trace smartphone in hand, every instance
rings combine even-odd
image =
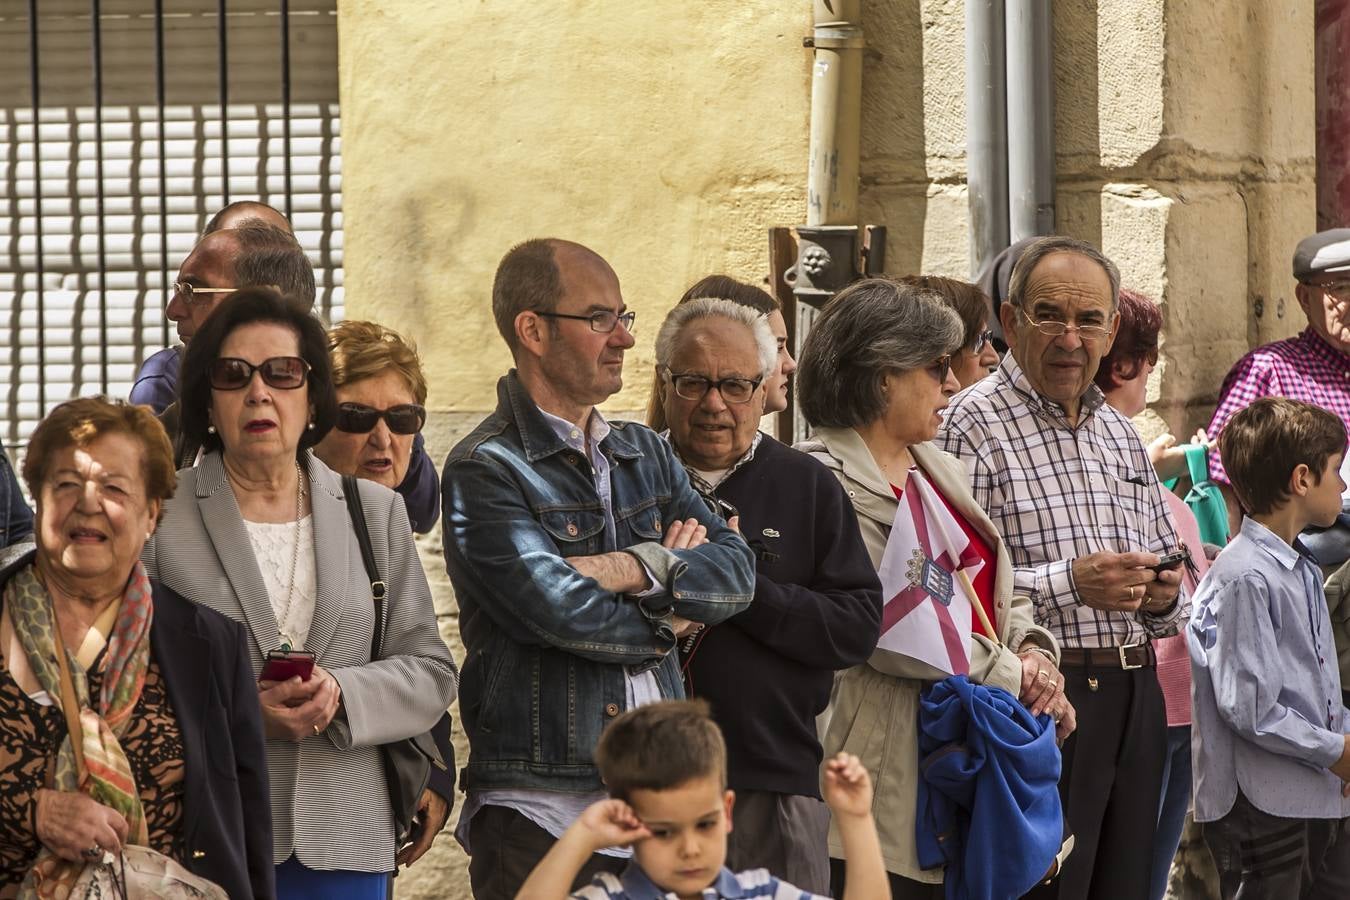
[[[304,681],[308,681],[311,677],[315,662],[314,653],[303,650],[273,650],[268,653],[261,673],[259,677],[260,681],[282,682],[298,675]]]
[[[1182,550],[1162,556],[1158,564],[1148,567],[1157,575],[1166,570],[1172,570],[1178,568],[1190,560],[1190,551],[1184,548]]]

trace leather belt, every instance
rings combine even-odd
[[[1156,665],[1156,654],[1150,641],[1136,644],[1102,648],[1061,648],[1061,663],[1065,665],[1132,670]]]

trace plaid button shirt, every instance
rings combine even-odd
[[[1143,442],[1130,420],[1106,404],[1100,390],[1092,385],[1083,397],[1077,426],[1071,425],[1062,406],[1038,395],[1009,353],[992,375],[954,397],[935,443],[962,460],[971,476],[973,498],[984,508],[1004,538],[1014,564],[1014,592],[1032,598],[1037,623],[1054,633],[1065,647],[1086,648],[1132,644],[1176,632],[1190,611],[1185,595],[1166,615],[1096,610],[1080,603],[1072,574],[1073,559],[1099,551],[1169,553],[1180,545]]]
[[[1350,357],[1329,345],[1310,327],[1297,336],[1256,348],[1237,362],[1225,378],[1221,388],[1219,402],[1208,429],[1210,437],[1216,437],[1236,413],[1261,397],[1276,396],[1305,402],[1330,411],[1350,427]],[[1210,479],[1225,484],[1230,484],[1216,448],[1210,455]]]

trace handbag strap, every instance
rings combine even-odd
[[[357,477],[350,475],[342,475],[342,481],[345,498],[351,520],[360,548],[364,567],[369,579],[374,603],[375,619],[370,656],[373,661],[380,658],[384,620],[384,602],[387,591],[386,583],[381,579],[375,558],[363,508],[360,498]]]
[[[83,751],[83,733],[79,715],[79,707],[68,663],[66,650],[60,628],[53,608],[52,613],[52,629],[60,677],[62,709],[66,722],[76,764],[77,782],[83,782],[87,771]]]

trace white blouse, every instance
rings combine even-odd
[[[283,641],[288,639],[292,649],[304,649],[312,622],[317,589],[316,561],[314,548],[312,515],[301,518],[299,530],[294,523],[262,523],[245,520],[251,543]],[[294,584],[288,608],[288,592],[293,558],[295,567]],[[298,555],[295,548],[297,532],[299,536]]]

